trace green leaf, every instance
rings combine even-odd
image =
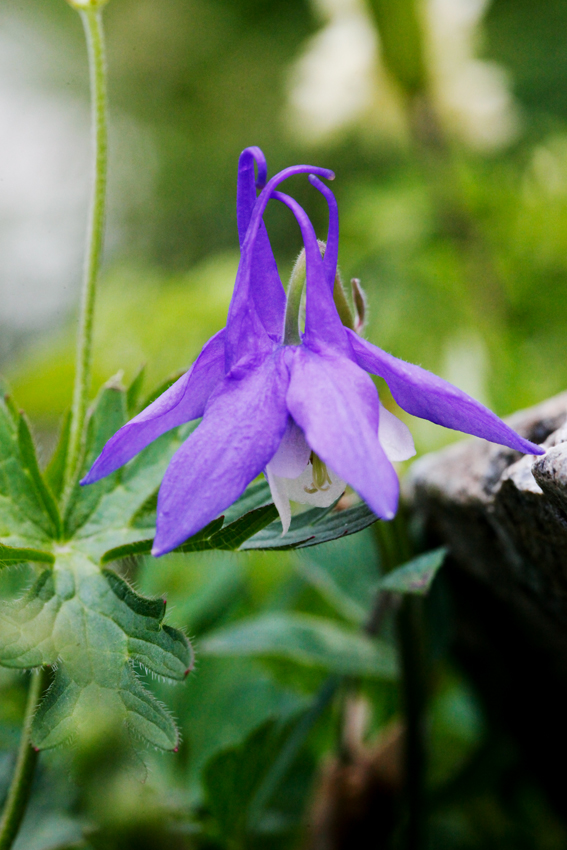
[[[162,435],[122,469],[113,474],[114,482],[107,492],[102,493],[94,509],[84,524],[75,531],[75,544],[97,562],[109,550],[129,543],[152,538],[155,534],[155,511],[150,507],[171,457],[196,426],[193,422]],[[83,488],[97,487],[100,482]]]
[[[358,532],[375,522],[378,518],[365,503],[361,502],[354,506],[343,510],[333,510],[316,508],[305,511],[293,517],[288,531],[283,537],[281,522],[275,521],[248,539],[239,547],[243,550],[254,549],[268,549],[279,550],[301,548],[316,545]]]
[[[240,746],[229,748],[220,753],[207,764],[203,775],[207,806],[215,822],[215,831],[224,839],[230,841],[231,846],[244,846],[243,841],[247,833],[250,807],[264,778],[281,747],[288,730],[286,726],[274,719],[269,719],[250,734]]]
[[[138,403],[145,376],[146,368],[145,364],[143,364],[138,371],[126,392],[127,408],[129,418],[133,417],[138,410]]]
[[[380,582],[378,587],[382,590],[406,594],[426,595],[437,572],[444,562],[447,552],[446,547],[441,547],[418,557],[390,572]]]
[[[11,389],[7,381],[0,375],[0,398],[11,416],[14,423],[16,423],[19,415],[17,408],[13,401],[11,393]]]
[[[52,492],[55,497],[59,498],[63,491],[65,470],[65,466],[67,458],[70,432],[71,416],[71,411],[67,411],[62,422],[61,431],[56,449],[44,473],[46,481]]]
[[[30,458],[27,467],[22,452],[21,442],[19,438],[19,414],[14,417],[13,412],[8,408],[4,397],[0,397],[0,542],[13,547],[43,549],[53,537],[54,527],[29,468]]]
[[[178,734],[173,720],[163,707],[143,686],[133,670],[136,663],[158,676],[171,680],[183,680],[193,663],[192,649],[182,633],[162,623],[166,607],[163,599],[146,599],[136,594],[126,582],[111,571],[101,571],[86,557],[70,546],[58,555],[53,568],[41,573],[35,584],[23,598],[0,606],[0,662],[4,666],[23,669],[45,665],[57,665],[54,682],[36,713],[32,735],[35,747],[46,748],[56,746],[72,738],[88,727],[97,713],[116,718],[125,723],[134,736],[162,749],[175,749],[178,743]]]
[[[321,594],[342,616],[359,625],[366,622],[371,612],[379,586],[381,577],[379,556],[371,530],[367,530],[355,535],[341,538],[324,544],[301,551],[294,560],[294,564],[299,574],[318,590]]]
[[[127,557],[145,555],[150,554],[154,543],[153,538],[136,541],[132,543],[117,547],[108,551],[101,557],[101,565]],[[177,552],[200,551],[212,548],[208,543],[212,535],[223,526],[224,517],[220,517],[210,523],[203,529],[179,547],[172,551]],[[202,541],[202,545],[198,544]]]
[[[272,522],[277,513],[275,506],[268,505],[247,513],[227,526],[222,516],[214,520],[203,529],[174,550],[174,552],[183,553],[212,550],[224,550],[235,551],[252,535]],[[153,546],[153,539],[143,539],[111,549],[104,553],[101,558],[101,563],[104,564],[124,557],[150,554]]]
[[[394,651],[389,645],[369,638],[363,634],[347,629],[330,619],[298,613],[278,613],[264,614],[221,629],[205,637],[200,647],[203,654],[218,656],[238,656],[284,658],[306,666],[321,668],[340,675],[361,676],[391,679],[396,677],[396,660]]]
[[[52,536],[56,539],[60,538],[62,530],[62,522],[57,504],[52,494],[46,484],[40,470],[31,433],[25,416],[22,412],[19,417],[18,426],[18,441],[24,468],[30,479],[38,500],[41,504],[46,514],[50,518],[52,525]]]
[[[270,717],[288,718],[304,708],[309,698],[281,687],[259,663],[247,658],[218,658],[208,657],[199,667],[198,675],[191,677],[187,690],[179,688],[171,692],[172,705],[183,731],[183,738],[191,755],[187,765],[187,780],[192,789],[199,785],[202,769],[209,759],[222,749],[240,744],[251,731]]]
[[[267,481],[264,479],[251,483],[246,489],[242,496],[225,511],[225,524],[231,523],[248,512],[257,508],[262,507],[272,502],[271,492]]]
[[[29,548],[20,548],[10,547],[0,543],[0,568],[14,564],[31,562],[46,563],[53,564],[55,560],[55,556],[51,553]]]
[[[125,390],[112,381],[103,387],[90,414],[87,427],[85,447],[83,460],[78,478],[83,478],[101,452],[106,443],[127,420]],[[84,525],[95,510],[104,494],[114,489],[120,480],[121,472],[120,470],[86,487],[81,487],[78,480],[75,482],[65,517],[65,530],[67,538],[73,537],[79,528]]]

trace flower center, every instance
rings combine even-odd
[[[332,483],[326,464],[319,458],[315,452],[311,452],[310,459],[312,466],[312,478],[313,488],[304,487],[305,493],[313,494],[319,491],[327,491],[332,484]]]

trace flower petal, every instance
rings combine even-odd
[[[279,350],[256,367],[242,373],[240,377],[227,376],[209,400],[202,421],[196,430],[176,452],[165,474],[158,497],[157,530],[153,554],[159,556],[173,549],[202,528],[235,501],[249,484],[265,467],[274,454],[285,431],[288,417],[285,400],[290,375]]]
[[[207,342],[192,367],[159,397],[125,425],[109,440],[81,484],[90,484],[108,475],[126,463],[150,443],[168,430],[202,416],[207,402],[211,393],[224,377],[224,338],[225,332],[223,328]]]
[[[327,281],[324,263],[312,224],[302,207],[291,197],[281,192],[274,192],[273,197],[287,205],[294,214],[300,227],[305,247],[306,267],[306,309],[304,343],[315,350],[324,350],[330,347],[342,352],[347,356],[351,355],[350,347],[333,298],[333,290]]]
[[[401,360],[362,339],[354,332],[347,330],[356,360],[360,367],[385,379],[397,403],[410,414],[426,419],[440,425],[474,435],[528,454],[542,454],[545,450],[520,436],[487,408],[453,385],[421,367]]]
[[[331,506],[343,493],[347,484],[328,467],[327,469],[331,483],[323,489],[316,488],[313,479],[313,467],[310,462],[307,467],[301,475],[293,479],[284,479],[288,498],[301,504],[306,504],[322,508]]]
[[[380,403],[380,415],[378,433],[378,438],[387,456],[390,461],[404,461],[414,456],[416,452],[412,436],[410,431],[406,424],[403,422]]]
[[[294,357],[290,358],[291,376],[287,397],[288,409],[297,423],[303,430],[308,443],[324,462],[357,491],[377,515],[390,520],[396,512],[399,488],[397,476],[378,440],[378,433],[380,409],[377,391],[369,377],[351,361],[330,351],[320,355],[303,346],[294,351]]]
[[[309,461],[311,450],[306,441],[304,434],[291,417],[289,417],[285,433],[278,449],[268,465],[269,470],[278,477],[295,478],[304,471]]]
[[[281,282],[265,225],[262,220],[259,229],[251,265],[250,289],[258,315],[270,337],[274,340],[279,340],[283,326],[286,298],[284,289]],[[243,245],[256,199],[256,189],[264,186],[267,175],[267,167],[264,155],[258,147],[249,147],[242,152],[239,159],[237,189],[237,221],[240,245]],[[259,178],[255,181],[254,168],[256,162]]]
[[[282,525],[282,536],[287,533],[291,520],[291,513],[290,500],[287,491],[287,479],[274,475],[268,463],[265,473],[270,489],[272,500],[279,514]]]
[[[339,233],[338,205],[332,190],[317,177],[314,175],[309,175],[309,182],[322,193],[327,201],[329,212],[329,224],[324,259],[325,277],[332,293],[333,292],[337,270],[338,255]]]
[[[314,172],[332,180],[334,176],[330,170],[311,166],[299,165],[287,168],[272,177],[256,200],[244,241],[241,250],[241,258],[227,320],[226,351],[225,367],[227,374],[239,360],[252,361],[262,357],[268,353],[271,340],[258,315],[252,293],[253,262],[256,243],[265,209],[277,185],[289,177],[297,174]]]

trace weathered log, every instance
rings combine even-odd
[[[548,449],[543,457],[526,456],[476,439],[463,441],[416,461],[405,484],[406,498],[431,544],[446,543],[451,551],[444,574],[452,595],[454,610],[454,649],[472,675],[496,721],[514,735],[531,769],[535,772],[558,811],[564,812],[567,781],[549,773],[549,758],[565,765],[567,750],[567,392],[532,408],[515,414],[507,420],[522,435]]]

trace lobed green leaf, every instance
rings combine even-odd
[[[58,506],[41,473],[38,463],[34,444],[26,417],[23,413],[19,415],[18,428],[18,442],[24,470],[28,475],[35,494],[44,511],[50,518],[52,525],[52,536],[56,539],[60,538],[62,531],[62,522]]]
[[[164,599],[150,600],[142,598],[121,578],[109,570],[101,570],[80,552],[67,547],[67,551],[59,553],[52,569],[44,570],[28,593],[18,601],[0,606],[0,665],[23,669],[56,664],[54,683],[34,718],[33,737],[35,747],[46,748],[60,744],[87,728],[96,711],[122,719],[134,735],[162,749],[175,749],[178,737],[175,724],[167,712],[143,686],[136,675],[133,665],[138,664],[158,676],[172,680],[182,680],[194,663],[190,645],[182,633],[162,623],[166,605]]]
[[[49,487],[54,496],[58,499],[61,497],[64,485],[65,467],[68,451],[70,433],[71,417],[71,413],[69,410],[65,415],[62,422],[61,431],[57,445],[52,457],[45,470],[44,476]]]
[[[10,547],[0,543],[0,568],[20,563],[25,563],[32,562],[53,564],[55,560],[55,556],[50,552],[46,552],[30,548],[22,548]]]
[[[18,548],[34,548],[43,549],[57,533],[56,523],[57,511],[52,498],[41,476],[27,425],[20,415],[7,405],[5,394],[0,399],[0,541],[6,545]]]

